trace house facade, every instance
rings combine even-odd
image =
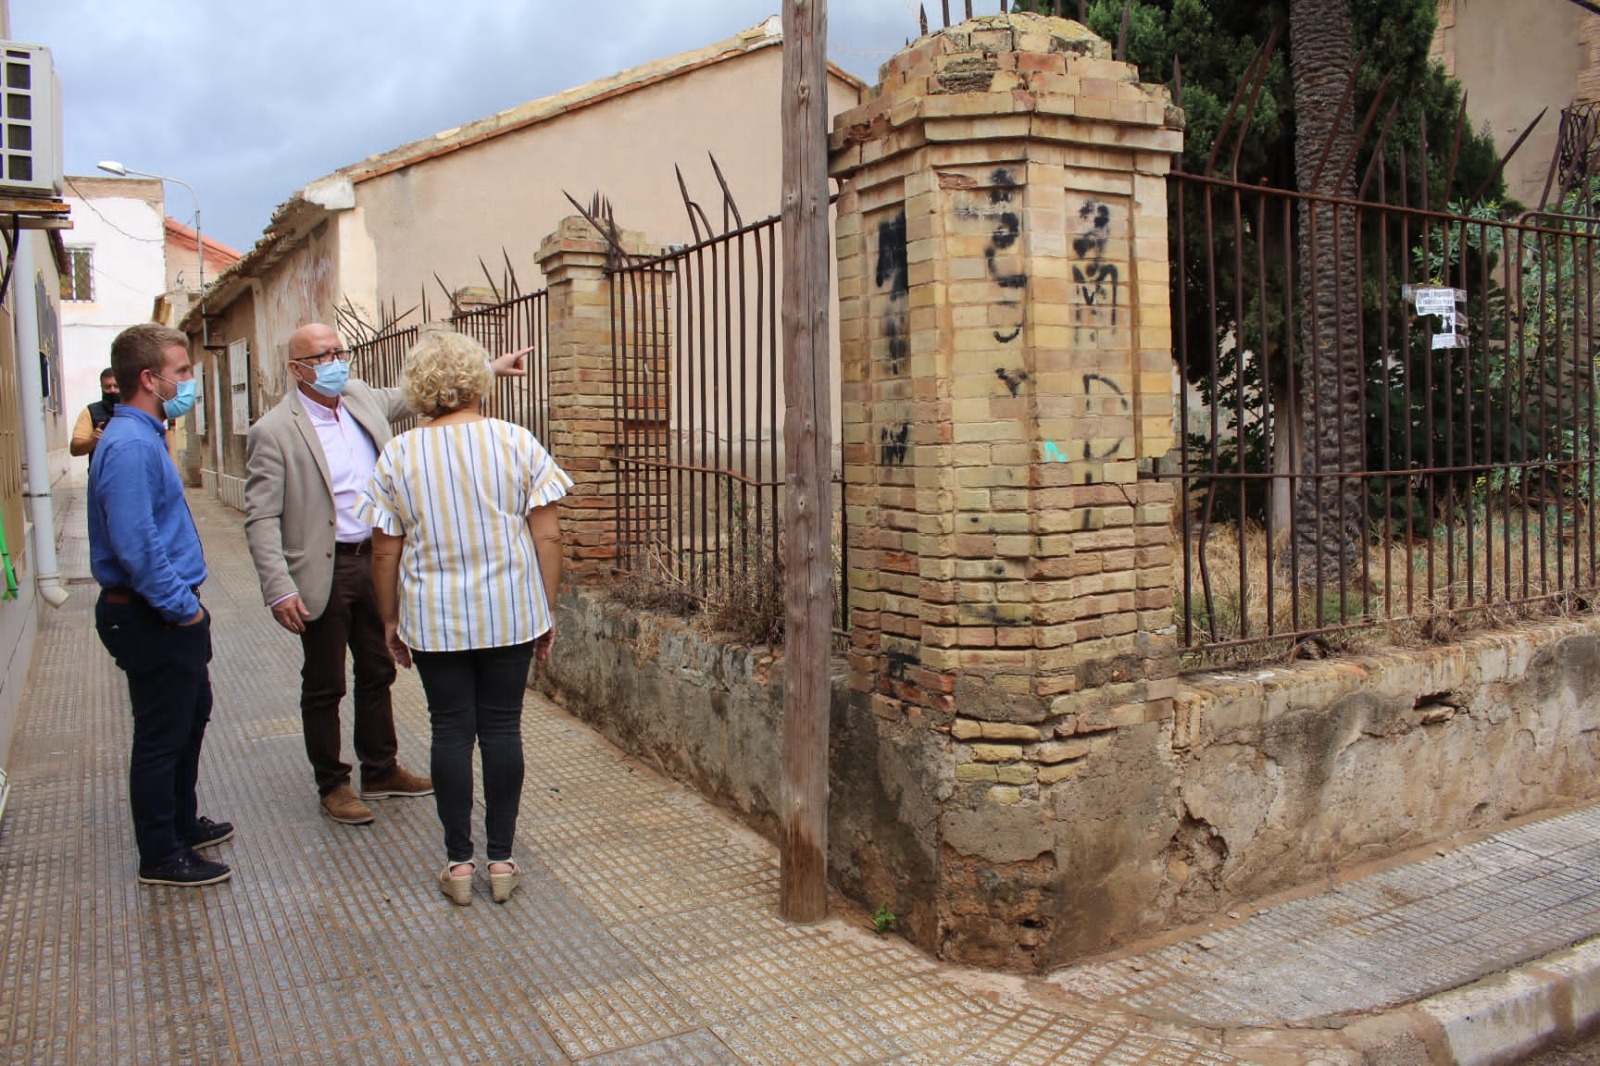
[[[256,247],[220,276],[210,290],[201,421],[206,427],[198,476],[231,503],[242,498],[243,440],[249,423],[283,395],[283,355],[289,334],[309,320],[335,323],[340,311],[376,328],[390,307],[402,314],[427,300],[437,315],[458,289],[498,284],[511,272],[524,293],[544,286],[533,253],[563,217],[576,213],[567,195],[586,205],[597,191],[607,198],[620,225],[660,245],[689,242],[695,236],[673,168],[680,165],[691,194],[721,228],[723,196],[707,154],[714,156],[745,222],[776,214],[781,204],[781,26],[776,16],[725,41],[619,73],[360,161],[305,186],[280,207]],[[864,88],[857,78],[830,67],[830,114],[855,106]],[[190,313],[183,327],[200,340],[198,316]]]
[[[62,399],[61,288],[69,261],[58,230],[23,229],[11,263],[13,272],[0,304],[0,535],[4,550],[0,562],[0,812],[4,805],[9,752],[45,601],[37,583],[41,571],[35,546],[42,535],[54,543],[62,514],[52,508],[50,531],[35,526],[44,513],[28,503],[29,492],[52,494],[65,478],[67,467],[66,441],[71,418]],[[29,468],[23,423],[31,418],[42,429],[46,458],[42,477]],[[35,373],[39,379],[36,393],[30,385]],[[23,219],[25,226],[38,219]]]
[[[1505,168],[1508,194],[1530,209],[1539,205],[1555,158],[1565,107],[1600,102],[1600,16],[1568,0],[1440,0],[1432,53],[1466,88],[1472,120],[1488,126],[1498,152],[1503,156],[1545,108],[1549,109]]]
[[[167,286],[163,185],[156,179],[71,176],[67,178],[66,198],[73,210],[74,227],[63,236],[69,265],[61,284],[64,414],[69,420],[100,395],[99,374],[109,363],[110,342],[129,325],[150,320],[153,302]],[[80,459],[68,464],[71,477],[80,483],[86,477],[87,461]]]
[[[65,244],[68,266],[61,283],[64,391],[63,405],[69,420],[99,396],[99,373],[108,365],[111,341],[127,326],[154,320],[173,324],[196,304],[202,278],[215,278],[240,257],[236,251],[211,239],[200,240],[193,229],[165,215],[163,181],[150,178],[67,176],[66,199],[73,208],[74,228],[66,233]],[[176,426],[172,450],[185,467],[188,419]],[[68,464],[69,476],[80,482],[86,474],[87,463],[80,459]],[[206,252],[202,271],[198,252],[202,242]]]
[[[71,263],[62,237],[76,221],[76,213],[57,195],[42,196],[35,191],[16,199],[0,190],[0,219],[18,238],[4,250],[9,281],[0,295],[0,542],[0,701],[0,815],[9,792],[8,775],[10,749],[46,598],[39,586],[41,576],[53,582],[59,575],[44,575],[34,544],[45,540],[53,552],[60,515],[49,502],[66,469],[67,416],[63,394],[64,360],[61,327],[61,288]],[[42,469],[30,469],[27,424],[36,431]],[[0,0],[0,39],[10,39],[9,1]],[[50,524],[40,528],[34,520],[50,516]],[[52,598],[60,596],[60,584],[51,585]],[[46,172],[53,185],[60,171]]]

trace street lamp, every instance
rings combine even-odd
[[[201,209],[198,194],[192,185],[181,179],[132,169],[117,161],[108,160],[97,163],[98,169],[114,175],[143,177],[181,185],[189,191],[195,206],[195,227],[197,250],[197,275],[202,333],[202,349],[209,344],[205,302],[203,231],[201,220]]]

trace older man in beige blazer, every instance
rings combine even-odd
[[[301,711],[306,749],[324,812],[338,824],[370,824],[375,816],[363,799],[432,794],[431,779],[408,772],[398,761],[390,691],[396,670],[386,647],[371,581],[370,530],[353,517],[354,501],[370,479],[379,452],[392,436],[391,422],[411,414],[399,388],[379,389],[348,378],[349,355],[335,330],[315,322],[294,332],[287,347],[287,373],[296,387],[252,426],[247,437],[246,534],[264,599],[280,626],[300,636],[303,652]],[[339,705],[345,695],[345,648],[350,648],[354,677],[354,749],[362,771],[360,796],[351,788],[351,766],[342,760]],[[521,351],[496,358],[490,366],[499,375],[521,375]]]

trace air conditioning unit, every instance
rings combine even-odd
[[[50,50],[45,46],[0,41],[3,65],[0,75],[0,192],[34,196],[60,196],[63,180],[62,119],[60,89]]]

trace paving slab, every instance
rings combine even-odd
[[[848,906],[821,926],[789,926],[776,917],[778,862],[772,846],[686,790],[627,757],[532,692],[523,717],[527,772],[515,851],[524,869],[523,887],[508,905],[495,906],[480,883],[471,908],[452,907],[432,880],[445,856],[432,799],[381,799],[372,826],[338,826],[322,816],[301,740],[297,705],[299,646],[262,608],[237,513],[196,493],[190,497],[211,570],[202,594],[213,615],[215,708],[201,767],[202,813],[237,823],[237,837],[216,850],[235,870],[233,881],[201,890],[139,886],[125,794],[129,731],[124,681],[93,633],[81,493],[64,493],[63,569],[74,595],[64,608],[46,614],[10,761],[14,791],[0,831],[0,1063],[138,1063],[511,1063],[957,1066],[994,1063],[1228,1066],[1234,1056],[1142,1025],[1041,1005],[1017,983],[939,966],[898,938],[874,936]],[[414,673],[403,672],[394,692],[402,761],[426,769],[426,706]]]
[[[240,827],[218,853],[236,869],[231,883],[199,890],[138,886],[125,796],[128,731],[124,681],[94,637],[80,491],[64,493],[63,569],[75,596],[45,616],[9,766],[14,790],[0,830],[0,1063],[337,1063],[760,1064],[1228,1066],[1232,1063],[1504,1063],[1600,1021],[1600,807],[1565,812],[1261,906],[1033,980],[939,965],[897,938],[873,936],[866,916],[840,902],[829,922],[802,928],[776,918],[778,863],[772,846],[696,796],[619,752],[558,708],[530,693],[523,718],[527,773],[516,850],[525,878],[513,902],[497,908],[481,884],[470,909],[452,907],[434,886],[443,843],[431,799],[382,799],[373,826],[337,826],[321,816],[300,736],[297,644],[261,607],[237,512],[197,494],[190,496],[212,573],[202,593],[214,617],[216,706],[201,771],[202,811]],[[394,691],[402,760],[427,766],[427,710],[414,674],[403,671]]]

